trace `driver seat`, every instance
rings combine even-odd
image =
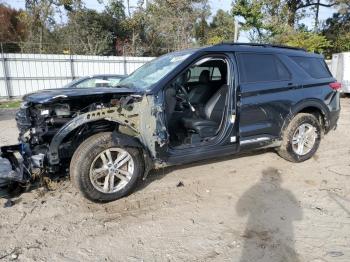
[[[225,109],[226,98],[228,90],[228,85],[225,84],[213,95],[205,105],[204,109],[200,113],[199,111],[199,116],[188,118],[183,118],[182,122],[185,128],[196,133],[198,133],[201,138],[212,137],[216,135],[221,123],[224,107]]]
[[[212,89],[209,84],[210,80],[210,71],[208,70],[204,70],[200,73],[199,80],[199,85],[192,87],[188,95],[188,98],[191,104],[194,105],[202,104],[206,103],[212,94]]]

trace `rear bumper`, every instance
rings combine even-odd
[[[326,130],[326,132],[328,132],[332,130],[336,129],[338,120],[340,115],[340,108],[339,110],[330,112],[330,115],[329,124]]]
[[[329,113],[328,118],[330,119],[327,119],[328,124],[326,127],[326,133],[330,131],[331,130],[336,129],[338,120],[339,119],[341,107],[340,106],[340,93],[338,92],[336,92],[334,96],[332,98],[328,106],[329,110]]]

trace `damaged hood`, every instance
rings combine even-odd
[[[112,88],[107,88],[100,87],[98,88],[70,88],[48,89],[28,94],[23,97],[23,101],[34,103],[49,103],[58,100],[62,101],[63,100],[80,99],[84,99],[90,97],[94,97],[110,95],[116,94],[117,95],[139,94],[142,92],[139,90],[124,87]]]

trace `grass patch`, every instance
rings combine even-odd
[[[20,107],[21,101],[19,100],[11,100],[9,101],[5,101],[1,102],[0,100],[0,109],[16,109]]]

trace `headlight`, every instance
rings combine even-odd
[[[67,104],[59,104],[55,105],[54,109],[56,116],[69,116],[71,115],[70,106]]]
[[[20,103],[20,107],[21,109],[25,109],[28,108],[28,103],[24,101]]]
[[[40,115],[44,116],[48,116],[50,113],[51,112],[47,109],[44,109],[40,110]]]

